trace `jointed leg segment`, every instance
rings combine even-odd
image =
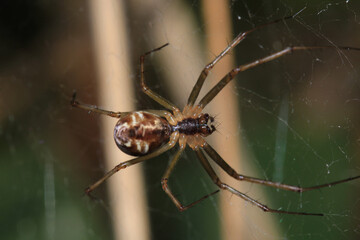
[[[211,102],[214,97],[239,73],[264,63],[269,62],[276,59],[281,57],[294,51],[308,50],[323,49],[327,49],[329,48],[339,50],[360,50],[360,48],[346,47],[323,46],[295,46],[293,47],[288,47],[280,51],[275,53],[247,64],[242,65],[233,69],[218,82],[201,100],[198,105],[203,108],[210,102]]]
[[[76,92],[74,92],[71,102],[71,104],[73,107],[77,107],[82,109],[100,114],[107,115],[111,117],[119,118],[127,114],[129,112],[115,112],[106,110],[99,108],[96,106],[80,103],[77,101],[76,100]]]
[[[155,151],[146,155],[130,160],[121,163],[116,166],[111,170],[108,172],[100,179],[85,190],[86,194],[90,194],[90,192],[91,192],[106,180],[114,174],[122,169],[123,169],[130,166],[144,161],[155,157],[169,150],[175,146],[179,138],[179,134],[178,132],[174,132],[170,137],[170,138],[169,142],[161,147]]]
[[[196,153],[200,162],[211,178],[216,185],[220,188],[224,190],[226,190],[234,194],[256,206],[266,212],[280,213],[284,214],[305,215],[319,216],[323,216],[324,215],[320,213],[316,213],[296,212],[288,211],[272,209],[261,203],[251,198],[245,194],[240,192],[232,187],[222,182],[217,175],[209,163],[201,149],[197,149]]]
[[[290,16],[270,22],[256,27],[252,29],[239,34],[218,56],[216,56],[214,60],[207,65],[205,67],[202,71],[188,99],[188,101],[187,105],[192,106],[193,106],[197,98],[205,80],[208,74],[213,67],[225,56],[242,41],[246,38],[247,35],[257,30],[269,25],[283,21],[293,18],[295,16]]]
[[[238,180],[243,181],[259,184],[294,192],[304,192],[308,191],[322,188],[331,187],[338,184],[354,180],[360,178],[360,176],[353,177],[329,183],[314,186],[308,187],[303,187],[284,184],[261,179],[247,176],[239,174],[230,166],[226,163],[220,155],[207,143],[204,146],[204,150],[213,161],[217,164],[229,175]]]
[[[166,194],[168,195],[175,205],[180,211],[184,211],[198,203],[207,198],[219,192],[219,190],[213,192],[204,196],[197,200],[185,206],[175,197],[168,185],[168,182],[170,175],[172,172],[183,151],[185,150],[186,144],[182,145],[180,145],[180,147],[171,161],[164,174],[161,180],[162,187]]]
[[[158,94],[153,91],[147,86],[145,82],[144,71],[144,67],[145,57],[150,54],[154,52],[158,51],[167,46],[168,46],[168,42],[158,48],[152,50],[146,53],[140,57],[140,64],[141,78],[140,76],[141,85],[143,92],[146,94],[155,101],[157,102],[164,107],[168,109],[173,111],[175,117],[176,117],[180,114],[181,114],[180,110],[172,103]]]

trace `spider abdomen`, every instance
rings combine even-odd
[[[145,155],[152,152],[168,141],[171,133],[171,128],[168,122],[164,119],[154,114],[148,112],[140,111],[135,111],[137,112],[132,112],[120,118],[115,127],[114,132],[114,138],[116,143],[120,150],[130,155],[137,156]]]

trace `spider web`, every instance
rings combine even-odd
[[[83,102],[97,104],[99,97],[97,93],[96,66],[92,49],[90,9],[86,1],[64,1],[52,4],[39,1],[4,1],[0,20],[1,61],[0,101],[1,181],[1,205],[0,239],[115,239],[112,226],[115,215],[104,185],[97,190],[95,200],[82,197],[83,188],[103,174],[107,169],[103,162],[105,140],[101,133],[101,118],[95,115],[82,114],[70,109],[68,102],[73,90],[78,89]],[[234,135],[242,141],[238,148],[246,151],[239,158],[245,158],[255,170],[252,176],[295,185],[311,186],[359,175],[359,68],[360,52],[335,50],[297,52],[240,74],[230,88],[236,99],[240,117],[235,129],[223,124],[223,109],[209,109],[218,122],[218,132],[209,138],[211,143],[222,137],[224,143],[215,149],[225,151]],[[353,182],[326,189],[299,194],[246,183],[244,193],[276,209],[325,213],[324,218],[266,213],[232,195],[222,192],[226,201],[218,202],[219,196],[207,200],[181,214],[161,189],[160,179],[174,151],[170,151],[158,158],[144,163],[145,188],[151,233],[149,239],[266,239],[358,239],[360,230],[358,182]],[[237,65],[252,61],[289,46],[359,46],[359,3],[351,0],[301,1],[260,1],[241,0],[229,2],[234,35],[244,30],[297,13],[295,19],[266,27],[251,34],[232,53]],[[133,66],[137,66],[139,55],[168,41],[171,45],[158,55],[176,54],[175,66],[160,64],[156,56],[150,58],[146,72],[149,85],[157,92],[183,107],[195,81],[206,60],[206,26],[202,18],[204,9],[200,1],[145,1],[138,0],[127,4],[128,36],[132,43],[129,49],[133,57]],[[182,202],[188,203],[216,188],[201,167],[192,151],[186,151],[170,180],[171,187]],[[174,15],[168,14],[173,8],[190,15],[195,23],[191,28],[183,29],[177,28],[175,38],[171,36],[167,24]],[[227,221],[222,212],[222,204],[228,205],[244,224],[245,236],[232,236],[232,231],[241,224],[233,221],[230,226],[223,226]],[[132,100],[141,109],[160,108],[138,90]],[[182,83],[173,90],[170,82],[177,81],[172,75],[189,80],[190,84]],[[222,77],[213,73],[205,84],[207,90]],[[267,227],[257,220],[270,214],[271,226]],[[187,48],[186,44],[195,37],[201,44],[195,48]],[[148,33],[156,28],[161,28],[160,38]],[[191,67],[185,71],[180,67],[181,58]],[[137,83],[138,77],[129,68],[129,78]],[[245,214],[244,207],[254,210],[256,216]],[[240,173],[250,175],[243,169],[235,169]],[[257,195],[257,189],[263,191],[264,195]],[[121,88],[122,84],[120,79],[116,87]],[[223,96],[219,95],[210,105]],[[129,184],[118,188],[129,188]],[[200,60],[195,55],[204,56]],[[181,21],[187,23],[185,16]]]
[[[259,170],[256,176],[296,185],[307,186],[317,185],[356,174],[357,140],[353,132],[357,118],[353,118],[357,107],[348,105],[350,99],[357,98],[358,93],[356,53],[315,51],[303,53],[294,53],[293,56],[283,58],[240,74],[237,84],[232,91],[238,96],[241,119],[237,129],[228,129],[221,121],[223,115],[221,109],[216,109],[215,113],[220,123],[219,134],[225,137],[224,147],[227,145],[226,138],[235,134],[241,136],[245,149],[252,151],[248,157]],[[259,24],[297,13],[296,21],[271,26],[256,32],[238,46],[235,51],[238,64],[249,62],[289,46],[298,45],[357,45],[346,37],[352,33],[338,31],[357,27],[356,11],[346,2],[319,3],[311,6],[307,4],[292,5],[288,2],[283,1],[272,4],[263,3],[259,6],[253,6],[250,2],[236,1],[231,5],[235,20],[234,29],[248,29]],[[269,206],[286,210],[321,212],[327,215],[321,219],[293,216],[275,216],[275,227],[281,229],[280,236],[284,238],[313,238],[336,239],[356,237],[358,218],[356,212],[356,197],[350,193],[355,185],[348,184],[330,190],[326,189],[300,195],[272,189],[264,190],[270,195],[270,199],[256,198]],[[198,188],[209,189],[203,192],[211,192],[211,183],[206,183],[207,176],[202,177],[203,182],[196,186],[196,178],[189,180],[190,176],[199,176],[198,169],[189,173],[190,163],[182,173],[176,174],[173,181],[184,202],[190,202]],[[244,228],[252,229],[246,238],[265,239],[278,239],[273,235],[254,219],[237,210],[238,202],[234,200],[235,196],[229,196],[228,203],[247,223]],[[191,217],[175,223],[188,229],[187,238],[210,238],[215,233],[206,228],[205,233],[200,230],[203,222],[198,222]],[[244,192],[253,197],[256,186],[250,185]],[[221,217],[221,209],[217,208],[214,215],[219,217],[220,224],[226,222]],[[209,85],[213,84],[223,76],[212,76]],[[181,88],[180,93],[189,92],[187,88]],[[231,231],[220,236],[231,237]],[[347,17],[340,17],[338,12],[343,12]],[[197,74],[196,70],[191,78],[196,80]],[[187,193],[190,184],[195,189]],[[189,56],[188,61],[192,61],[190,53],[184,53]],[[348,202],[351,198],[355,200],[353,204]],[[186,77],[181,71],[177,73]],[[241,169],[241,173],[248,174]]]

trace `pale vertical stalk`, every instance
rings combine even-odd
[[[137,80],[130,77],[132,72],[129,59],[129,43],[127,37],[129,35],[126,24],[126,18],[124,14],[123,1],[111,0],[91,0],[89,3],[91,11],[90,16],[94,41],[94,49],[97,62],[98,74],[98,86],[99,105],[104,108],[116,111],[130,111],[135,109],[134,103],[133,86],[133,81]],[[140,239],[145,240],[149,238],[148,216],[146,209],[146,197],[144,193],[141,165],[136,165],[126,169],[116,174],[107,181],[111,206],[110,213],[112,217],[115,239]],[[102,118],[101,130],[104,141],[104,150],[105,154],[106,170],[113,168],[117,164],[130,158],[129,156],[121,152],[116,146],[113,139],[113,128],[117,120],[106,116]]]
[[[241,78],[241,73],[234,81],[224,88],[211,104],[213,109],[219,116],[217,120],[220,122],[219,130],[221,134],[217,133],[213,139],[214,147],[223,158],[236,170],[246,175],[257,176],[249,161],[251,157],[242,146],[241,140],[239,132],[240,124],[238,100],[234,90],[235,88],[235,82]],[[275,237],[277,233],[272,214],[262,212],[260,209],[245,202],[241,199],[224,192],[220,196],[220,205],[223,216],[221,220],[222,228],[222,239],[259,239],[259,234],[264,233],[269,236]],[[228,1],[209,1],[203,0],[202,2],[206,41],[207,47],[209,53],[208,62],[213,59],[215,55],[221,52],[238,32],[232,33],[231,15]],[[262,193],[256,188],[249,188],[249,183],[240,183],[229,177],[226,173],[222,172],[220,178],[245,193],[261,201],[267,203],[266,199]],[[217,78],[210,82],[216,82],[234,67],[234,51],[216,65],[212,71],[210,78]],[[257,229],[256,225],[261,226],[261,233]]]
[[[160,14],[152,14],[151,22],[152,26],[147,33],[148,38],[154,40],[150,43],[155,47],[168,42],[169,46],[161,50],[161,54],[156,54],[156,58],[159,62],[160,67],[167,70],[163,72],[166,80],[164,88],[169,90],[171,94],[171,101],[175,103],[181,110],[185,105],[188,97],[202,69],[205,65],[203,57],[201,38],[201,32],[195,30],[198,28],[195,16],[193,12],[183,1],[171,1],[170,5],[167,0],[155,0],[147,2],[136,0],[139,4],[136,5],[138,11],[148,11],[148,9],[156,9]],[[205,85],[204,90],[209,88]]]

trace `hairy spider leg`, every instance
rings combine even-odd
[[[321,49],[325,49],[348,50],[355,50],[360,51],[360,48],[349,47],[335,46],[295,46],[291,47],[288,47],[280,51],[274,53],[263,58],[259,59],[247,64],[241,65],[233,69],[220,80],[201,100],[198,105],[202,109],[225,87],[237,74],[246,70],[257,66],[264,63],[269,62],[276,59],[288,54],[292,53],[293,51],[312,50]]]
[[[321,213],[296,212],[280,210],[272,209],[250,197],[245,194],[240,192],[232,187],[222,182],[217,175],[211,166],[203,152],[204,151],[200,148],[194,151],[196,152],[196,153],[200,162],[210,177],[217,186],[221,189],[226,190],[238,196],[248,202],[258,207],[264,211],[266,212],[270,212],[284,214],[302,215],[323,216],[323,214]]]
[[[298,192],[304,192],[308,191],[322,188],[331,187],[338,184],[343,183],[354,180],[360,178],[360,176],[351,177],[349,178],[336,181],[329,183],[308,187],[303,187],[291,185],[283,184],[278,182],[274,182],[257,178],[255,178],[239,174],[230,166],[223,159],[207,142],[203,147],[203,148],[209,157],[218,165],[229,175],[237,180],[250,182],[253,183],[260,184],[289,191]]]
[[[71,106],[79,108],[86,110],[90,112],[94,112],[98,114],[101,114],[116,118],[120,118],[127,115],[128,114],[132,112],[116,112],[105,110],[94,105],[85,104],[80,102],[76,101],[76,91],[73,95],[71,102]],[[144,110],[144,111],[152,113],[165,118],[170,124],[174,125],[178,122],[177,121],[171,113],[167,111],[163,110]]]
[[[146,85],[145,80],[144,71],[144,67],[145,57],[150,54],[154,52],[158,51],[170,44],[167,43],[163,45],[148,52],[147,52],[141,56],[140,57],[140,71],[141,75],[140,78],[142,91],[152,99],[164,107],[172,111],[176,119],[180,120],[182,119],[182,115],[179,109],[172,103],[168,100],[153,91]]]
[[[175,197],[168,185],[168,181],[171,174],[180,157],[186,146],[186,143],[182,143],[184,144],[180,144],[180,146],[174,157],[173,157],[166,170],[161,180],[162,187],[165,192],[169,197],[178,209],[180,211],[184,211],[198,203],[211,196],[219,192],[219,190],[217,190],[211,193],[206,195],[195,201],[185,206]]]
[[[193,106],[197,98],[205,80],[207,78],[208,74],[213,67],[226,55],[234,48],[243,40],[245,39],[248,34],[255,31],[270,25],[293,18],[296,15],[292,15],[281,19],[278,19],[274,21],[260,25],[254,28],[244,32],[240,33],[220,54],[216,56],[214,60],[207,65],[205,67],[202,71],[188,99],[187,105],[189,106]]]
[[[125,115],[129,113],[130,112],[115,112],[102,109],[97,107],[97,106],[80,103],[81,102],[76,101],[76,92],[74,92],[71,102],[71,105],[74,107],[80,108],[91,112],[95,112],[96,113],[105,115],[116,118],[120,118]]]
[[[113,169],[109,171],[100,179],[93,184],[86,188],[85,193],[89,195],[89,194],[106,180],[114,174],[122,169],[123,169],[132,165],[139,163],[157,156],[169,150],[175,146],[179,138],[179,132],[173,132],[170,137],[170,138],[169,142],[165,144],[158,149],[153,152],[143,156],[123,162],[114,167]]]

